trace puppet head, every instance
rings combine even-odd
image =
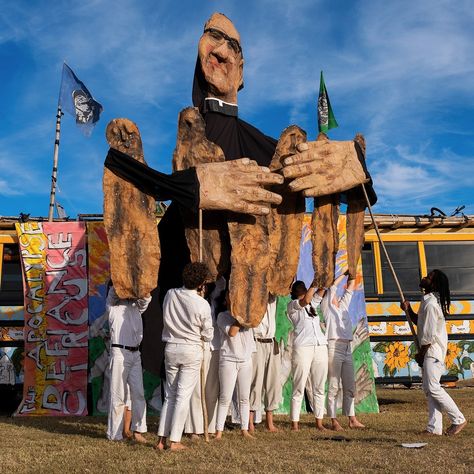
[[[241,87],[243,83],[243,57],[240,42],[240,35],[231,21],[224,15],[220,13],[214,13],[206,23],[204,27],[204,32],[200,39],[198,49],[198,54],[201,67],[204,78],[207,84],[207,97],[214,97],[230,103],[237,103],[237,92]]]

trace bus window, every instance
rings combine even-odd
[[[376,296],[376,282],[375,265],[373,247],[373,243],[365,243],[361,252],[363,272],[364,291],[367,296]]]
[[[23,296],[22,277],[19,250],[18,246],[13,244],[3,244],[3,261],[1,278],[0,283],[0,304],[7,305],[23,305]]]
[[[474,247],[473,242],[425,242],[424,245],[428,271],[438,269],[446,273],[449,279],[450,291],[458,294],[473,294],[474,290]]]
[[[396,274],[403,292],[410,293],[419,292],[420,273],[419,264],[418,247],[416,242],[387,242],[385,245]],[[381,256],[383,288],[384,294],[398,293],[397,287],[383,252],[381,252]]]

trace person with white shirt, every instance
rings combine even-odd
[[[220,333],[220,343],[219,371],[220,391],[216,424],[216,439],[221,439],[227,414],[234,390],[237,386],[241,427],[243,437],[254,438],[249,432],[250,405],[249,401],[252,372],[252,355],[256,349],[252,329],[243,327],[227,310],[218,314],[217,323]],[[226,302],[229,308],[229,297],[227,292]]]
[[[205,384],[205,400],[208,416],[208,434],[215,434],[216,428],[216,420],[219,391],[219,360],[220,342],[219,331],[217,327],[217,314],[222,307],[225,295],[226,281],[224,277],[220,277],[216,282],[214,288],[208,298],[210,303],[214,332],[213,339],[209,342],[204,343],[203,360],[203,365]],[[204,434],[204,423],[202,407],[201,390],[201,381],[199,378],[191,398],[189,414],[185,424],[184,432],[196,438],[200,435]]]
[[[147,308],[151,300],[151,296],[138,299],[120,299],[115,290],[111,282],[106,301],[106,310],[109,322],[111,350],[110,355],[110,399],[108,417],[107,439],[116,440],[123,440],[124,414],[127,404],[127,391],[130,398],[132,416],[131,425],[134,440],[141,443],[147,442],[142,433],[147,432],[146,417],[146,403],[144,395],[143,378],[141,359],[139,347],[143,337],[143,329],[142,314]]]
[[[167,448],[167,438],[171,450],[181,450],[186,448],[181,442],[184,427],[190,406],[190,399],[199,377],[201,365],[203,358],[203,344],[212,340],[214,333],[212,322],[210,304],[202,297],[209,274],[208,266],[202,263],[196,262],[185,265],[182,276],[184,285],[182,288],[170,289],[166,294],[163,305],[163,325],[162,340],[166,342],[165,355],[166,384],[165,389],[165,401],[162,408],[158,433],[160,439],[155,448],[161,450]]]
[[[341,383],[343,395],[342,412],[349,418],[349,428],[362,428],[366,427],[357,419],[355,412],[355,378],[351,344],[353,338],[352,323],[349,312],[349,308],[355,286],[355,279],[349,277],[345,291],[340,298],[337,294],[337,287],[349,272],[345,272],[335,279],[332,286],[326,290],[318,288],[318,295],[324,296],[321,302],[321,308],[326,325],[326,335],[328,342],[328,398],[327,403],[328,415],[331,419],[331,429],[338,431],[343,429],[337,419],[337,397]]]
[[[317,313],[317,309],[323,297],[315,293],[316,289],[312,286],[308,289],[303,281],[297,281],[292,284],[291,295],[292,300],[287,304],[287,314],[294,327],[292,361],[293,389],[291,402],[290,415],[292,423],[292,430],[297,431],[299,427],[300,412],[306,384],[309,376],[311,381],[313,400],[313,412],[315,416],[317,429],[324,431],[323,421],[325,406],[325,387],[328,370],[328,357],[327,340],[321,326],[321,321]]]
[[[422,384],[428,403],[428,424],[425,432],[428,434],[443,435],[442,420],[442,413],[446,412],[451,422],[451,426],[446,431],[446,435],[457,435],[468,423],[454,401],[442,387],[440,383],[441,376],[446,371],[444,363],[447,351],[448,339],[446,327],[445,316],[449,315],[450,300],[449,280],[442,271],[435,269],[420,281],[420,288],[425,291],[417,314],[413,311],[410,304],[407,300],[401,303],[401,308],[408,313],[413,321],[417,326],[417,335],[420,348],[415,358],[422,369]]]
[[[281,401],[281,393],[282,387],[280,381],[281,359],[278,345],[275,339],[276,323],[276,313],[277,301],[275,296],[269,295],[267,309],[262,320],[258,326],[253,329],[253,333],[256,345],[256,351],[252,356],[253,370],[250,397],[250,416],[249,431],[253,433],[254,429],[255,412],[261,409],[263,400],[263,407],[265,411],[265,423],[267,431],[274,432],[278,432],[273,421],[273,411],[277,409]]]

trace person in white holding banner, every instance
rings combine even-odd
[[[142,313],[146,310],[151,300],[151,296],[134,300],[123,300],[118,297],[112,284],[109,289],[106,305],[109,321],[111,346],[110,361],[110,399],[108,419],[107,438],[116,441],[123,439],[124,412],[127,405],[127,385],[131,404],[132,415],[131,428],[134,440],[141,443],[146,443],[146,439],[141,435],[147,431],[146,418],[146,404],[144,393],[141,359],[139,348],[143,335]]]
[[[446,431],[446,435],[455,435],[461,432],[468,422],[453,400],[441,386],[440,381],[442,374],[446,371],[444,363],[447,351],[448,341],[445,316],[449,315],[450,299],[449,281],[446,275],[440,270],[434,270],[421,280],[420,287],[424,292],[418,313],[412,310],[410,303],[406,300],[401,304],[401,308],[409,314],[411,319],[417,326],[417,333],[420,349],[414,358],[422,368],[422,386],[428,401],[428,422],[425,432],[428,434],[443,435],[443,426],[442,413],[446,412],[451,422],[451,426]]]
[[[316,310],[322,300],[322,296],[316,293],[316,289],[312,286],[307,290],[304,281],[297,281],[292,285],[291,294],[292,301],[287,304],[287,314],[294,327],[293,349],[292,358],[293,388],[290,413],[293,431],[298,431],[301,408],[305,388],[309,375],[312,388],[312,406],[317,429],[324,431],[323,421],[325,406],[325,387],[328,370],[328,357],[327,340],[321,326],[321,322]]]
[[[343,429],[337,419],[337,396],[342,382],[343,401],[342,412],[349,418],[349,428],[362,428],[366,427],[355,416],[355,378],[351,344],[353,337],[352,324],[349,312],[349,308],[356,282],[354,278],[349,277],[346,288],[341,298],[337,296],[337,287],[349,272],[345,272],[335,279],[332,286],[326,290],[321,303],[321,307],[326,324],[326,336],[328,340],[328,357],[329,361],[328,374],[329,381],[328,386],[328,398],[327,403],[328,415],[331,419],[331,429],[338,431]],[[317,293],[323,294],[324,290],[320,289]]]
[[[181,442],[184,427],[189,411],[191,397],[199,378],[201,365],[203,358],[203,342],[210,342],[213,338],[214,330],[212,322],[210,305],[203,297],[207,280],[209,276],[209,269],[204,263],[194,262],[186,265],[182,273],[183,287],[168,290],[163,303],[163,327],[162,340],[166,342],[165,355],[166,382],[165,391],[165,401],[162,408],[158,433],[160,439],[155,448],[160,450],[167,449],[167,439],[169,438],[169,448],[173,451],[187,449]]]

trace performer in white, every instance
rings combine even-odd
[[[135,440],[142,443],[146,443],[146,439],[141,435],[147,431],[146,418],[146,403],[144,395],[142,366],[139,348],[143,335],[142,313],[146,310],[151,300],[151,296],[135,300],[129,299],[125,300],[119,299],[112,284],[107,295],[106,305],[109,321],[111,349],[110,356],[110,398],[108,418],[107,438],[111,440],[123,440],[124,411],[127,403],[127,383],[128,385],[132,412],[131,429]]]
[[[349,307],[355,287],[355,279],[349,279],[342,298],[337,297],[337,287],[347,274],[347,272],[338,277],[328,290],[319,289],[318,294],[325,294],[321,303],[321,307],[326,325],[326,336],[328,340],[328,356],[329,362],[328,379],[328,415],[331,419],[331,429],[338,431],[343,429],[337,419],[337,396],[342,381],[343,400],[342,409],[343,414],[349,417],[349,428],[362,428],[366,427],[355,417],[355,378],[352,354],[351,343],[353,336],[351,319],[349,313]]]
[[[306,384],[309,376],[312,388],[313,400],[312,400],[317,429],[322,431],[326,429],[323,425],[323,420],[325,408],[325,387],[328,371],[328,357],[327,340],[321,326],[321,321],[317,313],[317,309],[322,299],[321,295],[315,293],[316,289],[312,286],[307,290],[304,281],[296,281],[292,286],[291,294],[292,300],[287,306],[287,314],[294,327],[292,362],[293,382],[293,389],[290,413],[292,424],[292,430],[297,431],[299,427],[300,412]]]
[[[446,412],[452,424],[446,431],[446,435],[456,435],[466,426],[467,421],[453,400],[440,385],[440,379],[446,369],[444,363],[447,351],[448,340],[445,317],[449,314],[450,300],[449,282],[447,277],[441,270],[434,270],[421,280],[420,287],[424,292],[418,313],[414,312],[407,300],[401,304],[401,308],[408,313],[418,329],[417,333],[420,349],[414,358],[422,368],[422,386],[428,401],[428,422],[425,432],[429,434],[443,435],[442,418],[442,413]]]
[[[218,314],[217,323],[220,333],[221,346],[220,350],[219,369],[220,391],[216,425],[216,439],[221,439],[226,417],[235,387],[237,388],[242,436],[252,438],[254,437],[248,432],[250,409],[249,400],[252,371],[252,354],[256,349],[252,329],[243,327],[231,315],[229,311],[225,311]],[[227,294],[227,306],[231,306]]]
[[[219,360],[220,344],[219,331],[217,327],[217,317],[218,307],[223,305],[224,296],[226,285],[226,281],[222,276],[216,281],[214,289],[209,296],[214,332],[213,339],[208,343],[204,343],[203,360],[203,366],[205,377],[205,389],[204,391],[209,423],[208,428],[208,433],[215,434],[216,430],[216,420],[219,391]],[[199,378],[192,395],[190,403],[190,410],[185,425],[184,432],[195,437],[204,434],[204,423],[201,396],[201,383]]]
[[[181,450],[187,448],[180,442],[186,419],[189,413],[190,399],[199,377],[203,354],[203,343],[212,341],[214,330],[212,324],[210,304],[202,297],[209,272],[207,266],[202,263],[190,263],[185,266],[182,274],[184,286],[178,289],[170,289],[166,294],[163,305],[163,327],[162,340],[166,342],[165,355],[166,382],[165,393],[165,401],[162,408],[158,433],[160,440],[155,447],[161,450],[167,447],[167,439],[169,436],[170,450]]]
[[[279,347],[275,339],[276,323],[276,310],[277,302],[275,296],[269,294],[269,299],[266,312],[261,322],[253,331],[256,347],[256,351],[252,357],[253,368],[250,398],[250,414],[249,431],[254,433],[255,412],[262,409],[262,401],[266,416],[265,421],[266,429],[271,432],[277,432],[278,430],[275,426],[273,420],[273,411],[277,409],[281,401],[281,385],[280,380],[281,358],[279,352]]]

